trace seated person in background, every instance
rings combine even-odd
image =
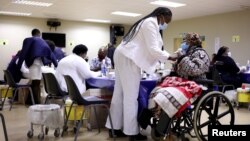
[[[112,43],[110,43],[106,46],[108,46],[107,55],[107,57],[111,59],[112,67],[113,70],[114,68],[114,63],[113,58],[115,50],[116,49]]]
[[[56,47],[54,42],[50,40],[45,40],[48,45],[50,48],[52,52],[52,54],[50,55],[54,56],[55,60],[57,60],[57,59],[54,53]],[[51,66],[52,62],[52,61],[45,58],[45,65],[47,66]]]
[[[66,84],[64,77],[64,75],[70,75],[75,82],[78,88],[80,93],[83,94],[86,90],[85,80],[89,78],[98,76],[100,74],[92,71],[91,72],[89,65],[84,59],[86,57],[88,49],[85,45],[80,44],[76,46],[75,46],[73,50],[73,54],[67,56],[60,60],[60,61],[56,70],[55,75],[58,81],[60,86],[63,91],[68,92]]]
[[[17,67],[17,62],[20,55],[20,49],[16,54],[12,56],[12,58],[7,67],[7,69],[12,75],[15,82],[18,83],[23,77],[21,70],[20,71]]]
[[[215,64],[215,63],[217,64],[216,67],[220,74],[223,81],[224,82],[229,84],[233,84],[235,87],[236,88],[241,87],[242,83],[242,82],[239,76],[240,69],[235,62],[233,58],[230,57],[231,55],[230,51],[229,53],[229,48],[225,46],[221,46],[214,58],[212,63]],[[221,63],[216,63],[216,62],[220,62]]]
[[[198,34],[194,33],[188,33],[185,38],[186,43],[184,43],[188,46],[185,49],[185,54],[179,57],[176,63],[176,67],[174,68],[174,72],[176,72],[177,76],[187,79],[191,80],[202,79],[206,79],[206,74],[209,70],[210,60],[208,55],[204,49],[202,49],[201,42],[201,41]]]
[[[65,57],[65,53],[63,51],[60,47],[55,47],[55,50],[53,52],[58,62],[63,58]]]
[[[107,68],[111,68],[112,64],[111,66],[111,59],[107,57],[107,48],[105,47],[101,47],[98,52],[98,57],[91,60],[90,65],[90,69],[93,71],[99,71],[101,70],[101,66],[103,62],[104,61]]]

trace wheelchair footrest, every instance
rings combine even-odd
[[[156,130],[159,134],[163,136],[167,133],[169,132],[171,125],[172,118],[169,117],[165,112],[161,112],[161,114],[158,122],[156,126]]]

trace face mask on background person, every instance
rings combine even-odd
[[[181,45],[182,50],[185,52],[188,50],[189,45],[185,42],[184,41]]]
[[[228,52],[228,56],[231,57],[231,52]]]
[[[159,29],[161,30],[165,30],[167,27],[168,25],[165,21],[164,24],[159,24]]]

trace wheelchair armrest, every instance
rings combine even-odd
[[[196,79],[195,82],[199,84],[207,85],[211,85],[214,84],[214,80],[208,79]]]

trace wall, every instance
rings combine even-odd
[[[249,52],[250,44],[250,37],[249,39],[250,33],[250,10],[245,10],[247,11],[243,11],[221,14],[215,15],[196,18],[178,21],[175,21],[169,24],[168,29],[163,33],[165,48],[168,52],[173,52],[174,42],[174,38],[180,37],[180,33],[191,32],[196,32],[201,35],[205,35],[205,43],[206,41],[205,49],[210,56],[215,52],[215,38],[219,36],[220,42],[220,46],[229,46],[232,56],[235,60],[237,62],[241,65],[245,65],[250,57],[250,50]],[[240,35],[240,42],[232,42],[232,35]],[[169,67],[171,66],[168,62],[167,65]],[[174,12],[173,15],[174,17]]]
[[[215,38],[219,37],[221,46],[224,45],[229,47],[232,53],[232,57],[241,65],[245,65],[248,59],[250,59],[249,52],[250,40],[249,36],[250,32],[250,10],[246,10],[248,11],[243,11],[221,14],[190,19],[178,21],[174,21],[170,23],[167,30],[163,32],[163,36],[164,40],[165,48],[168,52],[173,53],[174,42],[174,38],[180,37],[180,33],[191,32],[196,32],[200,34],[205,36],[206,43],[205,48],[210,56],[214,52]],[[8,40],[8,44],[4,46],[0,46],[1,57],[0,62],[0,66],[1,70],[5,69],[7,65],[11,58],[11,55],[15,54],[17,50],[21,49],[23,39],[30,36],[30,33],[33,28],[39,28],[43,32],[48,32],[50,31],[46,24],[47,19],[31,18],[24,17],[4,16],[0,16],[0,40]],[[66,33],[67,39],[67,43],[66,52],[71,54],[72,46],[69,46],[69,42],[73,41],[75,45],[76,44],[82,43],[88,46],[89,50],[88,55],[90,59],[96,56],[99,47],[105,45],[109,42],[109,24],[101,24],[81,22],[69,21],[62,21],[61,27],[58,27],[57,31],[52,30],[51,32]],[[240,42],[236,43],[232,43],[232,35],[240,35]],[[118,37],[117,43],[118,45],[122,37]],[[2,71],[0,71],[0,79],[2,79],[3,75]],[[172,65],[168,63],[166,65],[169,69]],[[129,26],[125,26],[125,34],[126,32]]]
[[[31,36],[31,31],[33,28],[37,28],[41,30],[41,32],[49,32],[62,33],[66,33],[66,46],[65,50],[67,54],[71,53],[74,46],[78,44],[85,44],[89,49],[88,53],[89,59],[96,57],[99,47],[106,45],[110,41],[109,24],[88,23],[84,22],[68,21],[61,21],[61,26],[56,29],[51,29],[47,25],[47,19],[33,18],[24,17],[8,16],[0,16],[0,40],[7,40],[7,46],[0,45],[0,50],[1,54],[0,65],[1,70],[5,69],[11,58],[22,46],[23,39]],[[4,78],[3,77],[3,73],[4,72],[0,71],[0,79]],[[121,39],[118,37],[118,43]],[[69,43],[73,43],[72,47]]]

